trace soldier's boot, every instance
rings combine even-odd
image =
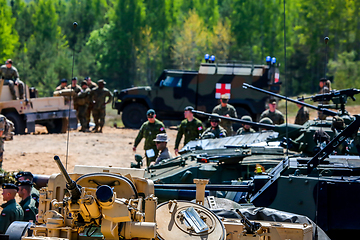
[[[104,127],[101,126],[98,132],[101,133],[102,133],[102,128]]]
[[[100,126],[96,125],[95,126],[93,130],[93,132],[97,133],[98,131],[98,127]]]

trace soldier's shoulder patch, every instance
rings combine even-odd
[[[199,131],[203,129],[203,127],[199,126],[198,129]]]
[[[28,208],[24,210],[27,212],[29,212],[31,210]]]
[[[162,127],[161,126],[160,131],[164,131],[164,127]]]
[[[6,213],[2,212],[1,215],[2,216],[6,216]]]

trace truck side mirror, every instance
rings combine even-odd
[[[164,85],[164,80],[161,80],[159,86],[161,89]]]

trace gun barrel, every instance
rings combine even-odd
[[[320,108],[300,101],[289,98],[281,95],[258,88],[246,83],[243,83],[243,88],[247,89],[247,88],[264,93],[270,95],[274,96],[278,98],[282,99],[295,103],[305,106],[309,108],[317,110],[322,112],[328,115],[332,116],[336,116],[338,115],[337,112],[324,108]]]
[[[54,159],[58,166],[61,172],[65,178],[67,183],[70,184],[74,181],[70,178],[70,177],[63,165],[59,157],[57,155],[53,157],[55,158]]]
[[[240,122],[240,123],[263,128],[272,130],[276,129],[276,126],[267,124],[260,123],[243,120],[236,118],[229,117],[216,115],[203,112],[202,111],[192,110],[193,113],[195,113],[207,116],[211,116],[218,117],[218,118],[232,121],[236,122]]]

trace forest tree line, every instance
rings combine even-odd
[[[73,75],[82,80],[85,76],[91,76],[93,80],[105,79],[110,89],[121,89],[133,86],[152,84],[164,69],[176,69],[197,70],[206,53],[215,55],[216,62],[231,61],[243,61],[255,63],[265,63],[266,56],[276,57],[280,64],[282,81],[287,84],[282,93],[291,96],[306,93],[315,93],[318,89],[318,80],[326,75],[331,79],[335,89],[358,87],[360,82],[360,13],[360,0],[308,0],[286,1],[285,10],[286,21],[284,23],[284,0],[88,0],[35,0],[31,1],[17,0],[0,0],[1,21],[0,26],[0,62],[11,58],[19,71],[21,79],[28,85],[37,87],[41,96],[49,96],[63,77],[70,80]],[[326,36],[331,40],[327,44],[323,43]],[[286,34],[286,46],[284,42],[284,26]],[[285,45],[286,47],[286,72],[285,67]],[[73,22],[79,23],[75,29]]]

